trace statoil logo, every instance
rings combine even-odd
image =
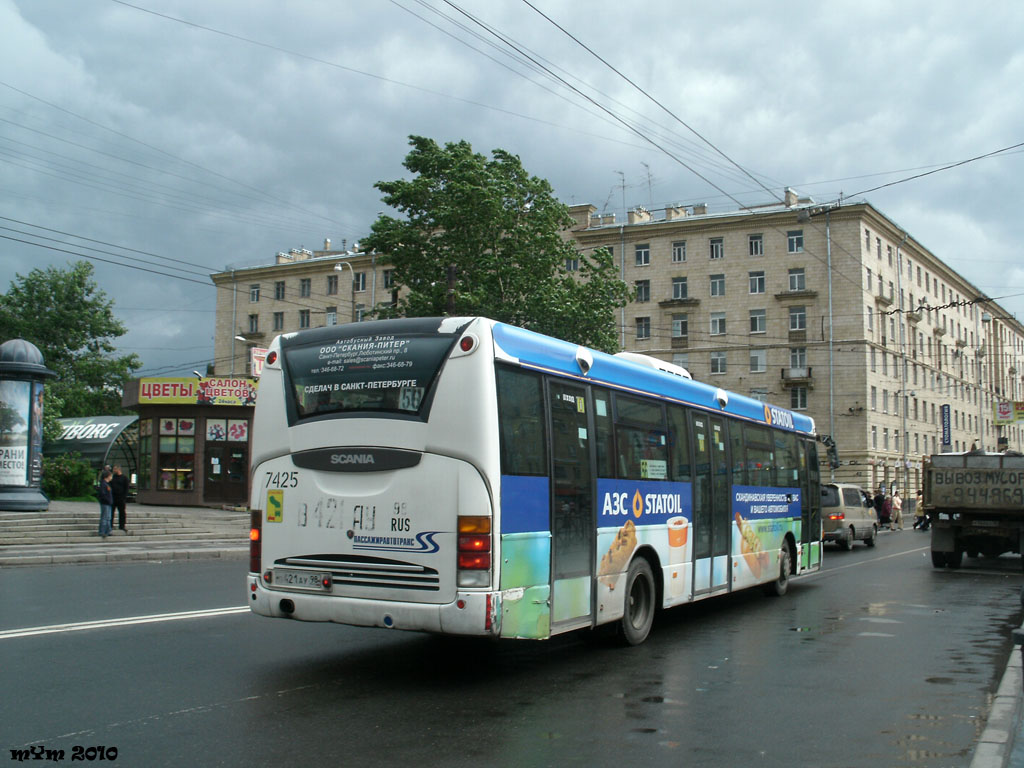
[[[775,407],[766,405],[764,408],[764,416],[767,424],[791,429],[795,428],[793,417],[791,413]]]
[[[683,514],[682,503],[682,496],[678,493],[651,493],[643,494],[637,489],[631,494],[627,492],[608,492],[603,495],[602,506],[602,515],[611,516],[626,516],[630,515],[638,519],[646,515],[676,515]]]

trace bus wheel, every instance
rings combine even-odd
[[[652,570],[646,559],[637,556],[631,563],[625,579],[625,598],[624,613],[620,625],[620,637],[627,645],[637,645],[645,641],[650,631],[654,619],[656,590]]]
[[[785,595],[789,586],[792,557],[788,543],[783,543],[780,553],[780,558],[779,575],[777,579],[764,585],[765,594],[771,596],[780,597]]]

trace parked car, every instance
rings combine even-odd
[[[878,530],[877,516],[869,495],[856,485],[839,483],[826,483],[821,485],[822,499],[822,514],[824,541],[837,543],[846,550],[852,549],[854,541],[861,540],[868,546],[874,546]]]

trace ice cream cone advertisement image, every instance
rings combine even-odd
[[[733,581],[739,585],[761,581],[772,574],[777,560],[772,558],[770,553],[778,551],[787,532],[794,532],[801,515],[800,490],[795,488],[770,488],[742,486],[734,486],[732,507],[734,530],[732,551],[734,563]]]
[[[689,582],[689,572],[680,565],[690,561],[689,521],[691,517],[692,492],[690,483],[598,479],[598,611],[600,617],[613,618],[622,614],[622,597],[619,585],[636,551],[643,546],[651,547],[665,570],[666,596],[670,601],[683,595]],[[673,564],[677,579],[672,579]]]

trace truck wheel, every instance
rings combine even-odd
[[[646,559],[637,556],[631,563],[625,579],[625,598],[624,613],[619,626],[619,634],[624,643],[630,645],[638,645],[646,639],[652,626],[655,609],[655,599],[656,591],[652,570]]]
[[[939,552],[932,550],[931,555],[932,563],[935,568],[944,568],[946,564],[946,560],[947,552]]]
[[[958,549],[953,552],[947,553],[946,558],[946,564],[949,568],[954,569],[960,568],[964,554],[962,549]]]

